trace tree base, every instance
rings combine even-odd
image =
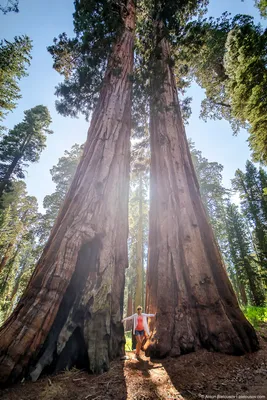
[[[169,356],[174,357],[196,351],[203,348],[209,351],[219,352],[231,355],[242,355],[249,352],[253,352],[259,350],[259,342],[255,331],[251,324],[247,321],[242,312],[239,308],[231,309],[231,313],[225,311],[219,302],[215,311],[212,307],[205,309],[201,308],[187,311],[179,312],[169,320],[164,314],[157,315],[157,320],[153,331],[150,338],[144,346],[145,354],[153,358],[163,358]],[[168,331],[165,330],[168,325]]]

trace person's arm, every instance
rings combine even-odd
[[[123,319],[122,318],[122,322],[133,319],[134,315],[127,317]]]
[[[157,314],[148,314],[144,313],[145,316],[148,317],[153,317]]]

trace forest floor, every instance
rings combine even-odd
[[[134,359],[134,353],[127,352],[128,359],[111,362],[111,367],[109,371],[101,375],[90,375],[83,371],[73,369],[54,376],[44,377],[35,383],[29,382],[21,383],[7,389],[0,391],[0,400],[60,400],[64,399],[73,400],[144,400],[171,399],[175,400],[214,399],[256,399],[267,400],[267,324],[265,323],[258,328],[258,335],[261,347],[258,352],[241,356],[231,356],[202,350],[175,358],[153,361],[143,355],[138,359]]]

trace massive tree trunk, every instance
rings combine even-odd
[[[240,354],[258,349],[258,341],[254,330],[241,311],[229,280],[201,199],[197,181],[189,151],[180,111],[174,75],[171,65],[170,48],[165,38],[159,40],[158,52],[161,56],[156,69],[162,76],[164,90],[162,92],[158,78],[152,82],[153,95],[151,102],[150,129],[151,139],[151,171],[149,255],[147,278],[147,312],[157,314],[155,322],[151,318],[150,327],[154,329],[146,351],[153,356],[162,357],[168,355],[175,356],[196,350],[201,347],[211,350],[232,354]]]
[[[132,83],[129,77],[133,67],[133,48],[135,13],[133,2],[129,0],[124,18],[125,28],[115,44],[108,65],[98,103],[92,117],[84,152],[70,188],[43,253],[24,295],[16,308],[1,330],[0,335],[0,372],[1,382],[13,381],[29,373],[32,379],[36,380],[42,372],[54,372],[74,365],[99,373],[108,369],[110,360],[124,353],[124,330],[121,322],[122,314],[125,269],[127,264],[128,206],[129,170],[130,156],[131,100]],[[118,76],[118,61],[122,69]]]

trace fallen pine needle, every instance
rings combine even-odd
[[[99,397],[98,395],[101,393],[100,392],[96,393],[90,394],[85,397],[85,399],[89,399],[89,398],[97,395]],[[93,400],[96,398],[91,399]]]
[[[72,379],[73,382],[77,381],[86,380],[88,379],[84,377],[85,378],[80,378]]]

